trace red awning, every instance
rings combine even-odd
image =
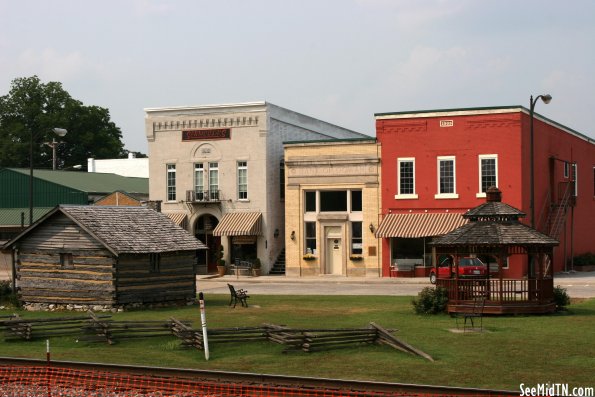
[[[391,237],[412,238],[426,237],[443,235],[467,223],[460,213],[406,213],[402,214],[387,214],[382,220],[376,234],[376,238],[387,238]]]

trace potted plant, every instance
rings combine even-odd
[[[314,254],[308,253],[303,256],[303,259],[307,261],[311,261],[316,259],[316,256],[312,255]]]
[[[261,262],[259,258],[255,258],[253,262],[251,272],[252,270],[252,276],[256,277],[261,275]]]
[[[222,245],[220,245],[220,246],[217,257],[217,268],[218,274],[219,276],[223,276],[225,275],[227,270],[226,267],[225,260],[223,259],[224,253],[224,249]]]
[[[351,254],[349,258],[351,259],[349,260],[356,261],[361,261],[363,258],[363,256],[359,254]]]

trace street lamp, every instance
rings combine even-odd
[[[529,112],[530,120],[530,185],[530,197],[531,219],[531,226],[535,229],[535,216],[534,199],[535,189],[534,185],[535,181],[534,168],[534,128],[533,124],[534,116],[534,109],[537,102],[540,98],[545,104],[549,104],[552,98],[552,96],[548,94],[544,95],[539,95],[534,99],[532,95],[530,97],[530,114]]]
[[[55,137],[53,137],[51,143],[44,143],[47,145],[51,147],[52,148],[53,170],[57,170],[57,164],[56,147],[63,142],[56,141]],[[56,135],[62,138],[63,137],[67,134],[67,130],[66,129],[58,128],[54,128],[53,131]]]
[[[33,131],[31,131],[30,142],[30,164],[29,187],[29,225],[32,225],[33,221],[33,171],[34,161],[33,157],[34,135]],[[56,169],[56,157],[55,146],[60,143],[58,141],[57,143],[53,137],[52,144],[47,144],[53,147],[53,168]],[[54,128],[53,131],[58,136],[62,137],[66,135],[67,131],[66,129],[58,128]]]

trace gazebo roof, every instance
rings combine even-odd
[[[440,246],[529,246],[533,245],[546,246],[557,246],[560,242],[532,228],[517,221],[506,223],[502,223],[495,221],[473,221],[443,236],[437,238],[429,245]]]
[[[525,213],[507,204],[501,202],[501,193],[497,188],[493,187],[488,190],[486,197],[487,202],[470,210],[464,215],[470,222],[436,239],[429,245],[438,246],[553,246],[559,245],[558,241],[520,222],[518,218],[525,217]]]
[[[516,219],[526,217],[525,213],[507,204],[500,202],[487,202],[476,207],[463,214],[463,217],[472,221],[475,219],[488,218],[503,218]]]

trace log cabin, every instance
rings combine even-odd
[[[59,205],[2,247],[13,250],[19,299],[28,310],[39,310],[54,308],[80,310],[110,310],[141,306],[152,306],[189,303],[195,301],[196,291],[195,267],[197,250],[207,249],[205,245],[186,231],[172,222],[166,215],[146,207]]]

